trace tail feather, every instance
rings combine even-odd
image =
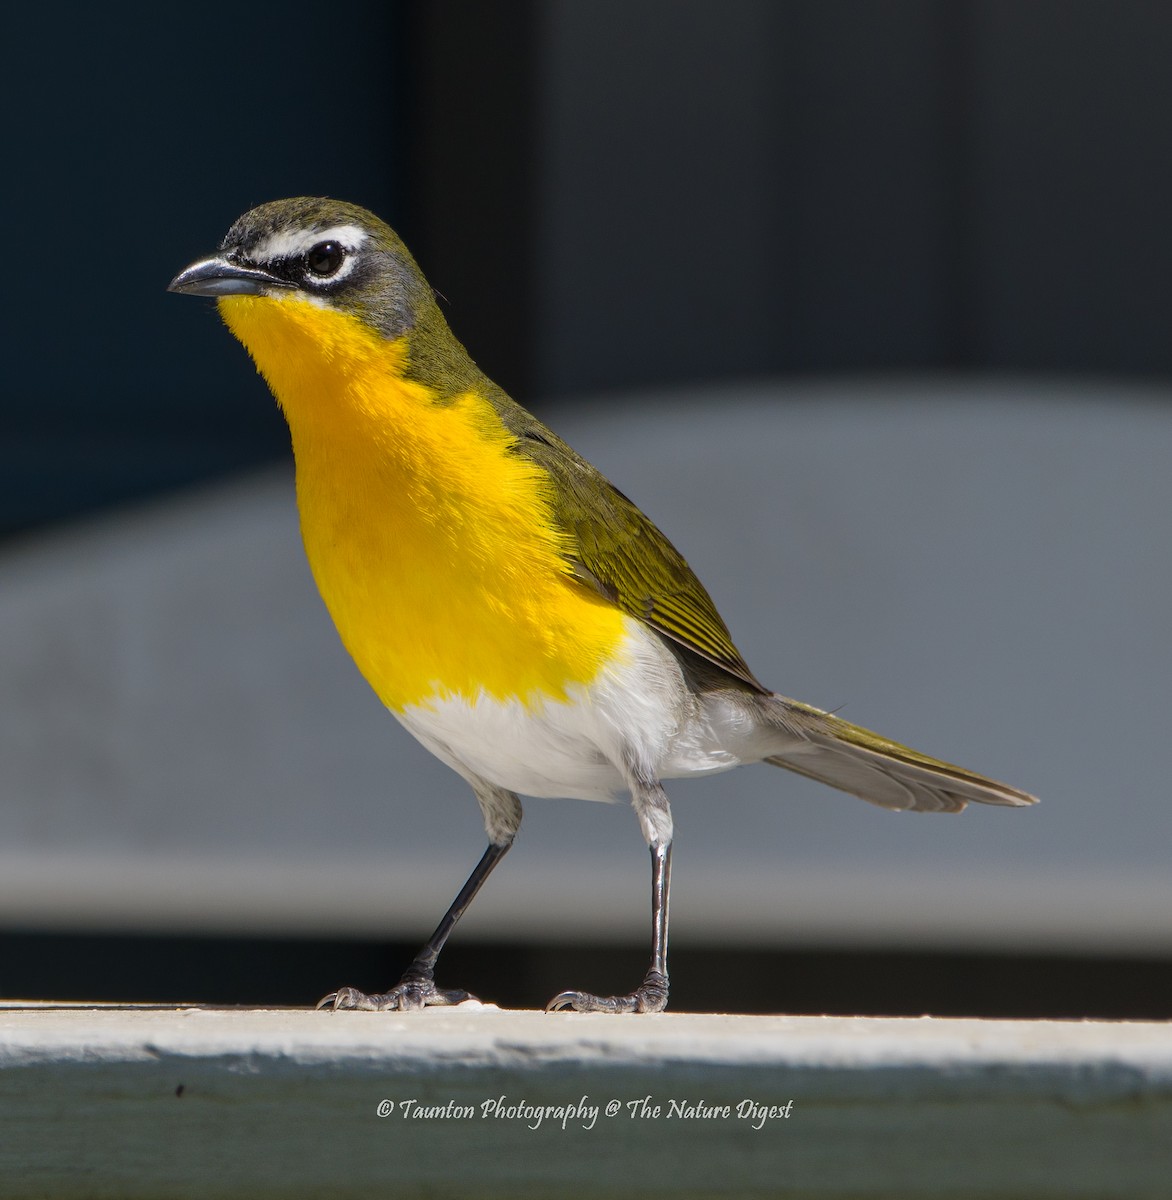
[[[785,751],[765,758],[766,762],[799,773],[883,807],[922,812],[960,812],[969,801],[1008,806],[1023,806],[1035,803],[1037,798],[1004,784],[921,753],[813,707],[775,695],[764,701],[767,719],[789,735]]]

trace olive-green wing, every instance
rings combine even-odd
[[[573,576],[652,628],[764,694],[769,694],[745,663],[710,597],[683,557],[651,521],[601,473],[528,413],[525,422],[513,431],[518,435],[517,451],[547,471],[554,481],[554,519],[572,538],[575,550],[567,557]]]

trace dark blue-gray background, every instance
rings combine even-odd
[[[1171,274],[1172,10],[1158,1],[862,0],[558,0],[490,5],[449,1],[203,4],[165,11],[145,5],[26,5],[7,17],[4,97],[7,167],[0,211],[7,247],[4,392],[0,404],[0,528],[10,531],[281,454],[285,434],[260,388],[241,387],[239,353],[203,314],[161,292],[178,267],[214,246],[232,219],[251,204],[289,194],[328,193],[367,204],[397,223],[448,303],[451,323],[490,373],[536,408],[577,393],[804,372],[940,369],[1075,372],[1164,378],[1172,370],[1168,286]]]

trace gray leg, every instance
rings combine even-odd
[[[433,1005],[454,1005],[475,997],[461,989],[439,989],[434,982],[434,970],[437,959],[455,925],[471,903],[490,873],[511,846],[520,823],[521,807],[515,795],[475,780],[474,787],[491,840],[484,854],[435,930],[396,985],[386,993],[369,995],[351,987],[345,987],[324,997],[318,1004],[317,1008],[369,1010],[414,1010]]]
[[[652,859],[652,950],[650,966],[642,983],[631,994],[602,997],[587,992],[565,991],[555,996],[545,1008],[550,1012],[570,1009],[580,1012],[630,1013],[635,1012],[661,1012],[666,1008],[669,989],[667,958],[672,822],[666,794],[658,783],[633,789],[633,803],[650,848]]]

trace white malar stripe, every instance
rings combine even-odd
[[[462,697],[437,698],[394,715],[430,751],[466,778],[479,778],[520,795],[611,801],[628,789],[633,774],[645,779],[664,779],[726,770],[765,755],[746,722],[747,711],[725,700],[699,698],[688,692],[680,667],[657,634],[630,618],[623,652],[588,685],[575,689],[569,700],[527,705],[517,699],[502,701],[482,695],[472,701]]]
[[[277,231],[261,241],[252,249],[249,256],[255,262],[262,264],[299,256],[312,247],[324,241],[337,241],[350,252],[356,251],[369,240],[369,234],[357,225],[347,224],[320,230],[287,230]]]

